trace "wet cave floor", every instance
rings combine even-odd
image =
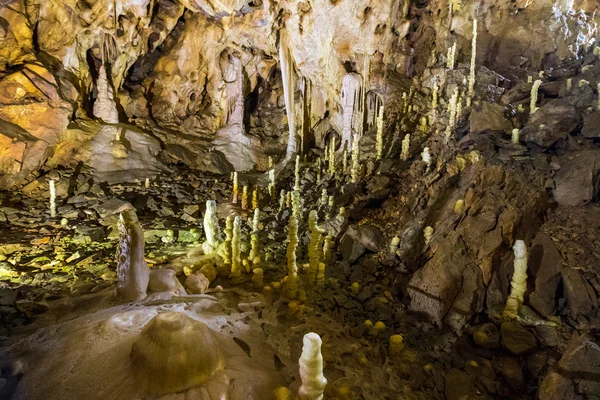
[[[395,171],[375,176],[360,190],[344,181],[344,190],[337,191],[334,179],[329,182],[328,193],[336,196],[334,208],[324,203],[309,167],[303,175],[304,221],[300,225],[297,255],[301,282],[308,268],[306,215],[314,205],[330,234],[342,236],[349,219],[337,218],[339,205],[349,206],[348,193],[354,195],[350,223],[370,224],[381,231],[367,238],[376,244],[354,256],[354,245],[336,245],[327,263],[324,287],[303,286],[297,299],[291,300],[285,296],[287,225],[290,209],[279,210],[278,199],[270,200],[261,175],[240,175],[240,187],[263,185],[259,193],[261,267],[264,272],[263,282],[257,282],[250,271],[238,282],[219,274],[204,293],[181,295],[152,293],[142,302],[121,304],[115,297],[117,231],[115,224],[125,201],[134,206],[144,231],[146,260],[151,269],[173,268],[182,284],[186,278],[185,263],[204,240],[202,220],[206,200],[216,200],[221,228],[227,215],[238,214],[244,217],[242,253],[246,253],[250,240],[251,198],[245,211],[233,203],[230,177],[219,177],[186,170],[158,178],[149,184],[96,185],[62,171],[61,181],[70,183],[58,189],[57,216],[50,218],[46,193],[32,186],[22,193],[2,193],[0,249],[0,307],[2,347],[0,393],[6,399],[145,398],[185,399],[248,398],[276,398],[276,388],[286,387],[295,393],[300,385],[298,365],[304,333],[317,332],[323,340],[324,374],[328,381],[325,399],[451,399],[534,398],[548,369],[558,361],[574,334],[594,332],[599,322],[592,318],[555,318],[551,324],[531,324],[525,327],[513,321],[500,321],[481,311],[459,335],[446,328],[438,329],[426,316],[408,311],[406,288],[411,272],[388,251],[390,241],[402,224],[396,214],[406,212],[401,199],[418,195],[406,182],[407,172]],[[175,394],[149,393],[137,389],[140,378],[129,359],[131,343],[153,316],[170,311],[180,312],[204,323],[219,334],[227,354],[224,372],[197,387]],[[566,265],[579,265],[587,281],[600,293],[600,241],[597,235],[600,224],[600,208],[594,205],[577,208],[551,208],[539,230],[554,242]],[[402,334],[404,348],[396,354],[390,353],[390,336]],[[487,332],[484,343],[476,340],[478,330]]]

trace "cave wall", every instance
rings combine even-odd
[[[506,78],[505,86],[575,55],[595,37],[597,3],[591,0],[451,0],[371,0],[247,1],[158,0],[70,0],[60,1],[8,0],[0,10],[0,141],[2,148],[0,171],[3,187],[28,182],[51,159],[53,164],[89,162],[88,154],[77,150],[95,134],[82,132],[81,125],[92,117],[100,68],[106,65],[121,123],[135,125],[160,140],[165,161],[182,161],[192,167],[225,173],[242,153],[242,167],[264,168],[266,156],[282,154],[287,141],[287,125],[279,67],[279,45],[288,47],[296,73],[295,90],[296,114],[296,125],[315,136],[319,145],[328,131],[342,132],[341,84],[348,71],[364,77],[367,66],[367,90],[385,101],[388,119],[398,114],[398,98],[412,84],[417,91],[444,83],[443,67],[448,47],[457,42],[457,68],[467,68],[471,56],[472,19],[479,20],[477,63]],[[204,163],[194,161],[198,157],[210,160]],[[243,110],[234,108],[243,100]]]

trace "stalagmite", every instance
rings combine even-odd
[[[431,157],[428,146],[423,149],[422,155],[421,153],[422,157],[423,163],[424,161],[428,168],[430,168],[432,163],[431,161]]]
[[[571,90],[572,88],[573,79],[572,78],[568,78],[567,80],[566,89],[567,92]]]
[[[274,201],[275,199],[276,184],[275,183],[275,170],[270,168],[269,173],[269,185],[268,189],[270,197],[271,197],[271,201]]]
[[[530,114],[534,114],[538,109],[537,104],[539,87],[541,86],[542,82],[541,80],[536,80],[533,85],[532,88],[531,93],[530,110]]]
[[[333,195],[330,195],[328,199],[328,216],[332,216],[333,215],[335,200]],[[340,211],[342,210],[341,208]]]
[[[508,297],[505,309],[505,314],[508,316],[514,317],[518,315],[519,310],[524,300],[524,294],[527,288],[527,278],[528,256],[524,240],[517,240],[513,246],[514,254],[514,270],[511,282],[511,291]]]
[[[288,141],[286,151],[286,159],[291,160],[294,155],[298,152],[298,147],[296,135],[294,96],[295,87],[294,76],[294,64],[291,52],[287,46],[285,40],[286,37],[283,33],[280,38],[279,49],[279,58],[283,84],[286,113],[288,121],[289,131]]]
[[[242,210],[247,210],[248,200],[248,186],[246,185],[244,185],[242,190],[241,207]]]
[[[231,277],[234,279],[240,278],[242,273],[241,246],[241,216],[235,216],[233,224],[232,239],[231,246],[232,244],[232,254]]]
[[[423,236],[424,234],[425,245],[428,245],[430,242],[433,235],[433,229],[431,226],[427,226],[424,230]]]
[[[299,360],[300,370],[300,375],[302,383],[298,393],[298,399],[303,400],[322,400],[324,391],[327,381],[323,374],[323,359],[321,353],[321,348],[322,342],[320,336],[312,332],[304,335],[302,354]]]
[[[252,210],[255,210],[259,208],[259,188],[257,187],[255,187],[252,193]]]
[[[402,139],[401,152],[401,158],[403,161],[407,161],[409,157],[410,139],[410,134],[406,134],[403,140]]]
[[[258,288],[264,287],[263,286],[264,282],[263,281],[264,273],[263,269],[259,268],[255,268],[252,270],[253,274],[253,275],[251,279],[254,285]]]
[[[210,254],[217,250],[222,241],[223,241],[218,221],[216,210],[216,202],[213,200],[208,200],[206,203],[206,209],[203,222],[204,230],[206,236],[206,240],[203,244],[203,249],[205,254]]]
[[[299,191],[296,190],[291,193],[292,211],[293,215],[296,217],[297,221],[301,221],[302,217],[302,212],[303,210],[301,197]]]
[[[359,176],[359,153],[360,149],[359,145],[360,141],[360,137],[358,133],[356,133],[353,140],[352,145],[352,155],[351,178],[353,183],[358,182]]]
[[[322,237],[324,230],[318,226],[318,214],[316,210],[312,210],[309,214],[308,223],[310,234],[310,241],[308,249],[309,264],[308,275],[309,284],[315,284],[317,279],[317,273],[319,269],[319,264],[322,257],[321,251],[322,247]]]
[[[144,257],[144,234],[141,225],[138,221],[135,211],[130,209],[125,211],[120,214],[117,226],[119,231],[119,241],[116,254],[117,262],[117,274],[118,278],[117,289],[117,293],[119,297],[126,301],[138,301],[145,298],[149,281],[149,270]]]
[[[457,214],[462,214],[464,210],[464,207],[465,203],[463,199],[460,199],[456,201],[454,208],[454,212]]]
[[[149,178],[146,178],[145,181],[145,187],[146,189],[150,188],[150,182]]]
[[[519,144],[520,140],[520,130],[515,128],[515,129],[512,130],[511,141],[514,144]]]
[[[56,194],[55,183],[54,179],[50,179],[49,181],[50,205],[50,214],[53,219],[56,215]]]
[[[224,231],[225,233],[225,238],[224,242],[220,245],[219,249],[219,253],[223,260],[224,264],[229,265],[232,263],[231,256],[231,245],[233,237],[233,216],[227,216],[226,221],[226,226]]]
[[[238,174],[239,173],[235,172],[233,174],[233,198],[232,200],[233,204],[237,204],[238,198]]]
[[[254,214],[252,222],[252,230],[250,238],[250,246],[251,246],[249,254],[249,260],[253,260],[259,256],[259,239],[258,235],[259,231],[259,224],[260,212],[259,208],[254,209]]]
[[[286,287],[288,297],[292,299],[297,297],[297,278],[298,268],[296,262],[296,250],[298,243],[298,225],[296,217],[292,214],[289,219],[288,228],[288,243],[286,253],[288,269],[288,275]]]
[[[446,133],[449,137],[451,135],[455,127],[456,123],[457,108],[458,102],[459,88],[457,87],[453,90],[453,94],[449,102],[448,110],[449,114],[449,118],[448,125],[446,129]]]
[[[468,86],[467,107],[471,106],[471,102],[474,94],[475,79],[476,59],[477,34],[477,19],[474,18],[473,25],[472,49],[470,70]]]
[[[116,124],[119,122],[118,116],[118,112],[114,98],[113,90],[109,83],[106,72],[105,66],[101,64],[99,71],[97,82],[97,87],[98,95],[94,103],[93,110],[94,116],[107,123]]]
[[[389,342],[390,344],[389,350],[390,356],[395,357],[399,356],[404,349],[403,339],[402,335],[397,334],[390,336]]]
[[[600,81],[597,85],[598,100],[597,103],[597,110],[600,110]]]
[[[377,131],[376,142],[377,160],[380,160],[382,158],[383,150],[383,122],[384,110],[384,106],[381,106],[379,110],[379,114],[377,120]]]
[[[343,114],[342,129],[342,137],[340,149],[351,149],[353,145],[354,135],[360,128],[363,122],[360,118],[361,114],[362,102],[363,81],[360,75],[355,73],[348,73],[343,79],[340,100]]]
[[[323,260],[326,264],[328,262],[331,255],[331,251],[333,244],[331,235],[327,235],[324,240],[323,243]]]
[[[332,177],[335,173],[335,147],[336,149],[335,142],[335,137],[336,136],[332,135],[330,143],[329,152],[329,157],[328,172]]]
[[[295,177],[294,190],[296,191],[300,189],[300,155],[296,156],[295,167],[295,174],[294,172]]]
[[[456,53],[456,48],[457,44],[455,41],[454,43],[449,49],[448,47],[447,59],[447,63],[446,67],[451,70],[453,70],[454,69]]]
[[[434,84],[432,94],[432,98],[431,107],[433,110],[437,109],[438,103],[438,92],[439,88],[436,81]]]
[[[319,202],[321,204],[319,205],[325,207],[323,206],[327,205],[328,199],[328,193],[326,188],[323,188],[321,192],[321,196]]]
[[[347,171],[347,151],[348,150],[344,149],[342,159],[342,174],[345,174]]]
[[[400,238],[396,236],[393,238],[392,238],[390,246],[390,253],[392,254],[396,254],[397,250],[400,243]]]
[[[279,212],[281,212],[285,209],[286,193],[286,192],[283,188],[280,192],[279,205]]]

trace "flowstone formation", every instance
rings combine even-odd
[[[119,215],[118,227],[119,233],[119,243],[116,256],[117,260],[117,274],[118,278],[117,293],[124,301],[139,301],[146,297],[149,280],[149,272],[147,264],[144,257],[144,236],[143,231],[136,214],[134,210],[126,210]]]

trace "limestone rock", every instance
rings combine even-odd
[[[503,106],[484,101],[478,106],[474,106],[470,115],[470,133],[493,132],[510,132],[512,125],[504,116],[505,110]]]
[[[529,251],[529,269],[533,274],[535,281],[535,289],[529,296],[530,305],[539,313],[545,317],[553,316],[557,303],[556,294],[561,278],[562,262],[562,258],[554,243],[550,237],[543,233],[538,233],[532,242]]]
[[[584,116],[582,132],[581,133],[584,137],[592,139],[595,138],[600,138],[600,111],[595,111]]]
[[[555,184],[555,188],[553,192],[555,200],[561,205],[570,206],[577,206],[586,204],[598,198],[600,191],[600,155],[598,151],[590,150],[585,150],[561,157],[560,162],[561,166],[554,179]]]
[[[561,271],[565,294],[567,302],[566,306],[571,312],[573,316],[582,315],[588,315],[598,310],[598,302],[596,294],[594,290],[581,274],[579,270],[573,269],[564,269]]]
[[[545,149],[552,146],[561,140],[566,140],[567,136],[577,131],[582,123],[582,119],[576,108],[563,101],[558,100],[554,100],[539,107],[536,113],[531,116],[529,121],[521,131],[521,139],[528,143],[533,144]]]
[[[501,329],[502,345],[513,354],[518,355],[524,354],[531,351],[537,347],[537,340],[529,331],[516,322],[502,322]]]
[[[584,398],[592,398],[600,392],[600,384],[596,376],[600,367],[600,348],[597,343],[583,338],[573,338],[554,369],[550,372],[542,382],[539,391],[539,400],[562,400]]]
[[[465,372],[452,367],[446,374],[446,382],[445,391],[446,399],[451,400],[467,400],[476,399],[476,390],[473,379]]]

